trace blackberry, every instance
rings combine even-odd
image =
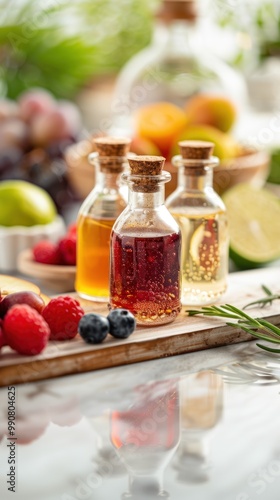
[[[90,344],[97,344],[102,342],[106,337],[109,331],[109,323],[108,319],[98,314],[93,313],[89,313],[84,315],[81,319],[79,323],[78,330],[80,335],[84,340],[86,342]]]
[[[131,312],[125,309],[114,309],[109,313],[108,317],[109,325],[110,325],[109,330],[111,335],[117,338],[123,339],[129,337],[133,332],[135,330],[136,324],[135,318]]]

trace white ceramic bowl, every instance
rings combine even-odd
[[[44,225],[37,225],[29,227],[19,226],[8,227],[0,226],[0,271],[15,271],[17,268],[17,258],[20,252],[26,249],[31,248],[38,242],[43,239],[46,239],[55,242],[65,234],[65,225],[63,220],[59,215],[52,223]]]

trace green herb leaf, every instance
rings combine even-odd
[[[203,307],[199,310],[187,310],[188,316],[194,316],[198,315],[211,316],[238,320],[235,322],[227,322],[226,324],[231,327],[238,328],[248,333],[254,337],[276,344],[280,344],[280,328],[266,320],[261,318],[254,318],[238,308],[230,304],[226,304],[221,306],[211,306]],[[273,352],[280,353],[280,350],[269,348],[260,344],[256,344],[261,348]]]
[[[271,305],[274,300],[276,300],[280,299],[280,295],[278,294],[273,294],[269,288],[264,285],[261,286],[261,287],[264,291],[266,293],[266,297],[265,297],[249,303],[244,306],[243,309],[244,310],[250,307],[255,306],[259,306],[262,308],[266,306],[267,305]]]

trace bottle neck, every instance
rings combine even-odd
[[[130,470],[129,477],[129,494],[124,494],[122,498],[125,499],[141,500],[145,497],[146,500],[155,500],[160,498],[163,499],[169,499],[169,496],[167,492],[163,490],[163,473],[162,471],[150,476],[140,475],[135,474]]]
[[[163,205],[164,205],[164,183],[171,181],[171,175],[168,171],[163,171],[156,175],[148,174],[150,175],[124,172],[121,179],[127,183],[129,188],[128,201],[130,208],[135,209],[139,208],[142,209],[155,209]]]
[[[115,191],[119,190],[120,186],[120,179],[121,173],[111,173],[105,172],[101,170],[99,165],[97,163],[95,167],[96,171],[96,186],[98,187],[100,191]]]
[[[185,190],[189,190],[204,191],[205,189],[213,186],[213,169],[210,167],[204,168],[203,173],[197,174],[196,168],[190,168],[186,169],[184,166],[180,166],[178,174],[178,187]]]
[[[161,186],[157,186],[157,191],[153,192],[145,192],[135,191],[132,186],[129,190],[128,201],[129,206],[133,209],[154,209],[159,207],[164,204],[164,185],[159,185]]]
[[[157,24],[155,29],[153,41],[154,45],[159,46],[163,45],[167,48],[169,52],[176,49],[176,53],[180,49],[185,52],[188,45],[192,47],[193,43],[194,34],[196,29],[196,25],[194,23],[187,20],[175,20],[167,24],[160,20],[159,20]]]

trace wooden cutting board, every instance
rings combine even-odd
[[[130,338],[123,341],[114,339],[109,335],[103,344],[92,346],[88,345],[78,336],[70,341],[50,342],[46,349],[40,355],[32,357],[19,355],[6,346],[2,349],[0,357],[0,386],[4,386],[40,380],[70,374],[78,373],[127,364],[206,349],[251,340],[251,336],[234,328],[226,326],[222,320],[213,318],[201,317],[188,317],[184,312],[187,307],[183,307],[182,312],[174,322],[166,326],[154,327],[138,327]],[[274,293],[280,293],[280,268],[274,268],[264,269],[230,274],[228,290],[220,303],[230,303],[241,308],[247,303],[264,295],[260,285],[265,283]],[[263,309],[254,308],[247,312],[256,317],[264,317],[275,324],[280,324],[280,301],[275,301],[272,305]],[[106,305],[82,300],[81,302],[86,312],[94,311],[106,315],[108,311]]]

